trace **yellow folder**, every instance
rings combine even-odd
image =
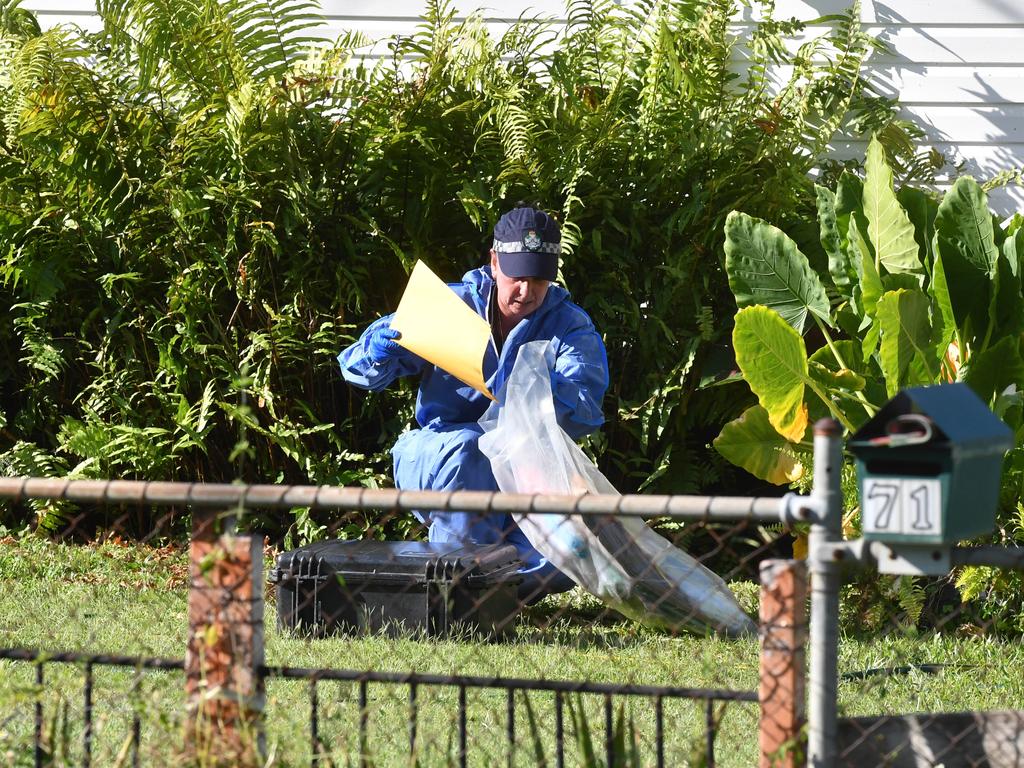
[[[483,359],[492,333],[488,323],[471,308],[421,261],[416,262],[398,308],[391,321],[391,327],[402,334],[397,343],[451,374],[495,401],[485,383],[482,369]]]

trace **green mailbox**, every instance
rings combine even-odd
[[[1003,456],[1013,445],[1013,433],[964,383],[904,389],[893,398],[847,442],[856,460],[862,512],[862,531],[865,539],[903,544],[946,545],[994,530]]]

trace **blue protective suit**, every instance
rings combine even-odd
[[[441,369],[410,353],[376,365],[368,355],[369,338],[377,325],[391,321],[387,315],[369,326],[360,339],[337,356],[343,375],[352,385],[379,392],[400,376],[421,375],[416,407],[417,428],[402,435],[392,449],[396,487],[419,490],[498,490],[487,458],[480,453],[476,443],[482,431],[477,423],[491,402],[485,396]],[[595,431],[603,422],[602,401],[609,382],[605,348],[588,315],[571,301],[565,288],[551,284],[541,306],[517,324],[498,353],[494,343],[489,345],[482,366],[489,391],[499,394],[511,372],[520,346],[528,341],[551,340],[556,351],[552,387],[559,425],[574,439]],[[435,511],[416,513],[429,527],[430,541],[487,544],[504,540],[515,545],[526,566],[521,596],[570,589],[573,582],[548,564],[507,516]],[[482,317],[490,321],[494,284],[489,265],[466,273],[461,283],[449,284],[456,294]]]

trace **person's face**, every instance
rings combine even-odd
[[[543,302],[550,284],[548,280],[541,278],[515,278],[505,275],[501,270],[496,253],[491,251],[491,269],[497,288],[497,306],[504,320],[512,326],[538,308]]]

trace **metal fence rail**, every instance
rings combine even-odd
[[[158,506],[186,506],[200,508],[287,508],[302,507],[348,511],[377,510],[412,511],[422,509],[463,511],[473,513],[531,514],[612,514],[625,517],[665,517],[694,521],[757,521],[776,522],[782,519],[808,520],[800,497],[791,494],[785,497],[754,497],[585,494],[581,495],[515,494],[469,491],[446,492],[323,486],[245,485],[111,480],[107,481],[36,478],[0,478],[0,499],[19,501],[30,499],[54,499],[93,504],[132,504]]]

